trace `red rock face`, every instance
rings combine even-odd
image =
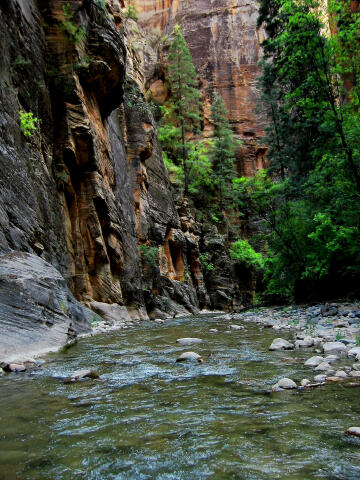
[[[258,63],[260,59],[260,43],[264,32],[256,29],[257,13],[257,5],[255,0],[137,0],[136,4],[139,14],[139,22],[145,29],[152,31],[159,29],[170,33],[176,23],[181,24],[200,78],[201,86],[204,97],[204,136],[211,136],[213,131],[210,119],[210,107],[212,98],[215,91],[219,92],[223,98],[229,111],[229,117],[234,133],[243,143],[237,154],[238,174],[250,176],[263,167],[266,148],[258,143],[263,134],[263,118],[255,110],[259,94],[256,85],[260,70]],[[157,83],[155,91],[160,88]]]

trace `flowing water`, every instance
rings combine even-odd
[[[188,319],[177,319],[162,325],[148,322],[129,330],[83,339],[67,352],[49,355],[44,365],[22,374],[13,374],[0,378],[0,479],[118,480],[267,479],[360,479],[360,440],[343,434],[349,426],[360,426],[359,387],[351,388],[341,384],[333,384],[311,390],[270,393],[270,387],[284,375],[298,381],[314,374],[302,364],[311,352],[268,352],[268,346],[277,334],[271,329],[260,330],[259,326],[246,324],[247,332],[235,330],[227,333],[228,322],[205,316]],[[63,380],[76,370],[91,367],[101,375],[101,379],[65,384]],[[180,364],[174,362],[179,353],[191,350],[200,353],[206,361],[202,364]],[[178,337],[201,337],[205,343],[184,347],[175,343]],[[218,328],[218,333],[210,333],[209,328]],[[290,333],[281,336],[290,338]]]

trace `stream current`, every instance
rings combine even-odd
[[[286,480],[329,479],[360,479],[360,440],[343,434],[348,427],[360,425],[359,387],[350,387],[339,383],[313,389],[271,393],[271,386],[281,377],[289,377],[299,383],[302,378],[313,378],[314,372],[302,364],[312,351],[269,352],[268,347],[275,337],[291,338],[290,332],[279,335],[271,329],[260,329],[257,325],[245,323],[247,331],[236,330],[226,333],[231,322],[208,316],[175,319],[165,323],[145,322],[134,328],[82,339],[67,352],[48,355],[45,364],[24,373],[6,375],[0,379],[0,480],[123,480],[282,479]],[[64,384],[64,380],[76,370],[91,368],[101,375],[100,379]],[[194,351],[204,356],[204,364],[175,363],[177,356],[184,351]],[[203,344],[187,346],[176,344],[176,339],[182,337],[201,337]],[[212,328],[218,328],[218,333],[208,332]]]

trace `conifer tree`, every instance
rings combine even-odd
[[[236,176],[234,165],[235,157],[235,143],[228,119],[228,112],[222,98],[219,94],[215,94],[213,103],[211,107],[211,116],[214,127],[214,139],[210,153],[212,161],[212,166],[214,182],[218,188],[220,209],[224,209],[224,204],[229,200],[232,190],[232,181]]]
[[[168,60],[167,80],[169,84],[171,93],[171,99],[165,111],[164,122],[164,129],[171,132],[171,145],[168,146],[176,158],[181,161],[184,173],[184,194],[188,196],[189,186],[189,177],[188,158],[190,147],[189,137],[192,132],[196,132],[199,128],[200,120],[200,101],[201,95],[199,91],[198,79],[188,46],[182,34],[180,26],[176,24],[174,38],[171,44]]]

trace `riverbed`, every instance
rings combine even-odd
[[[360,479],[360,440],[344,434],[347,428],[360,425],[360,388],[337,383],[314,389],[295,390],[278,393],[271,392],[271,387],[282,377],[292,378],[298,383],[314,373],[302,364],[312,354],[307,350],[268,352],[269,345],[277,335],[272,329],[262,329],[256,324],[236,322],[247,330],[229,330],[229,321],[211,316],[174,319],[163,324],[144,322],[134,328],[82,339],[66,352],[47,355],[44,363],[23,373],[9,374],[0,379],[0,480],[60,479],[119,480],[282,479],[286,480],[329,479]],[[92,368],[101,378],[67,384],[63,381],[75,371],[84,368]],[[195,351],[203,357],[204,363],[175,363],[176,358],[184,351]],[[200,337],[204,343],[186,346],[175,343],[179,337]],[[287,332],[281,337],[291,339],[291,333]]]

